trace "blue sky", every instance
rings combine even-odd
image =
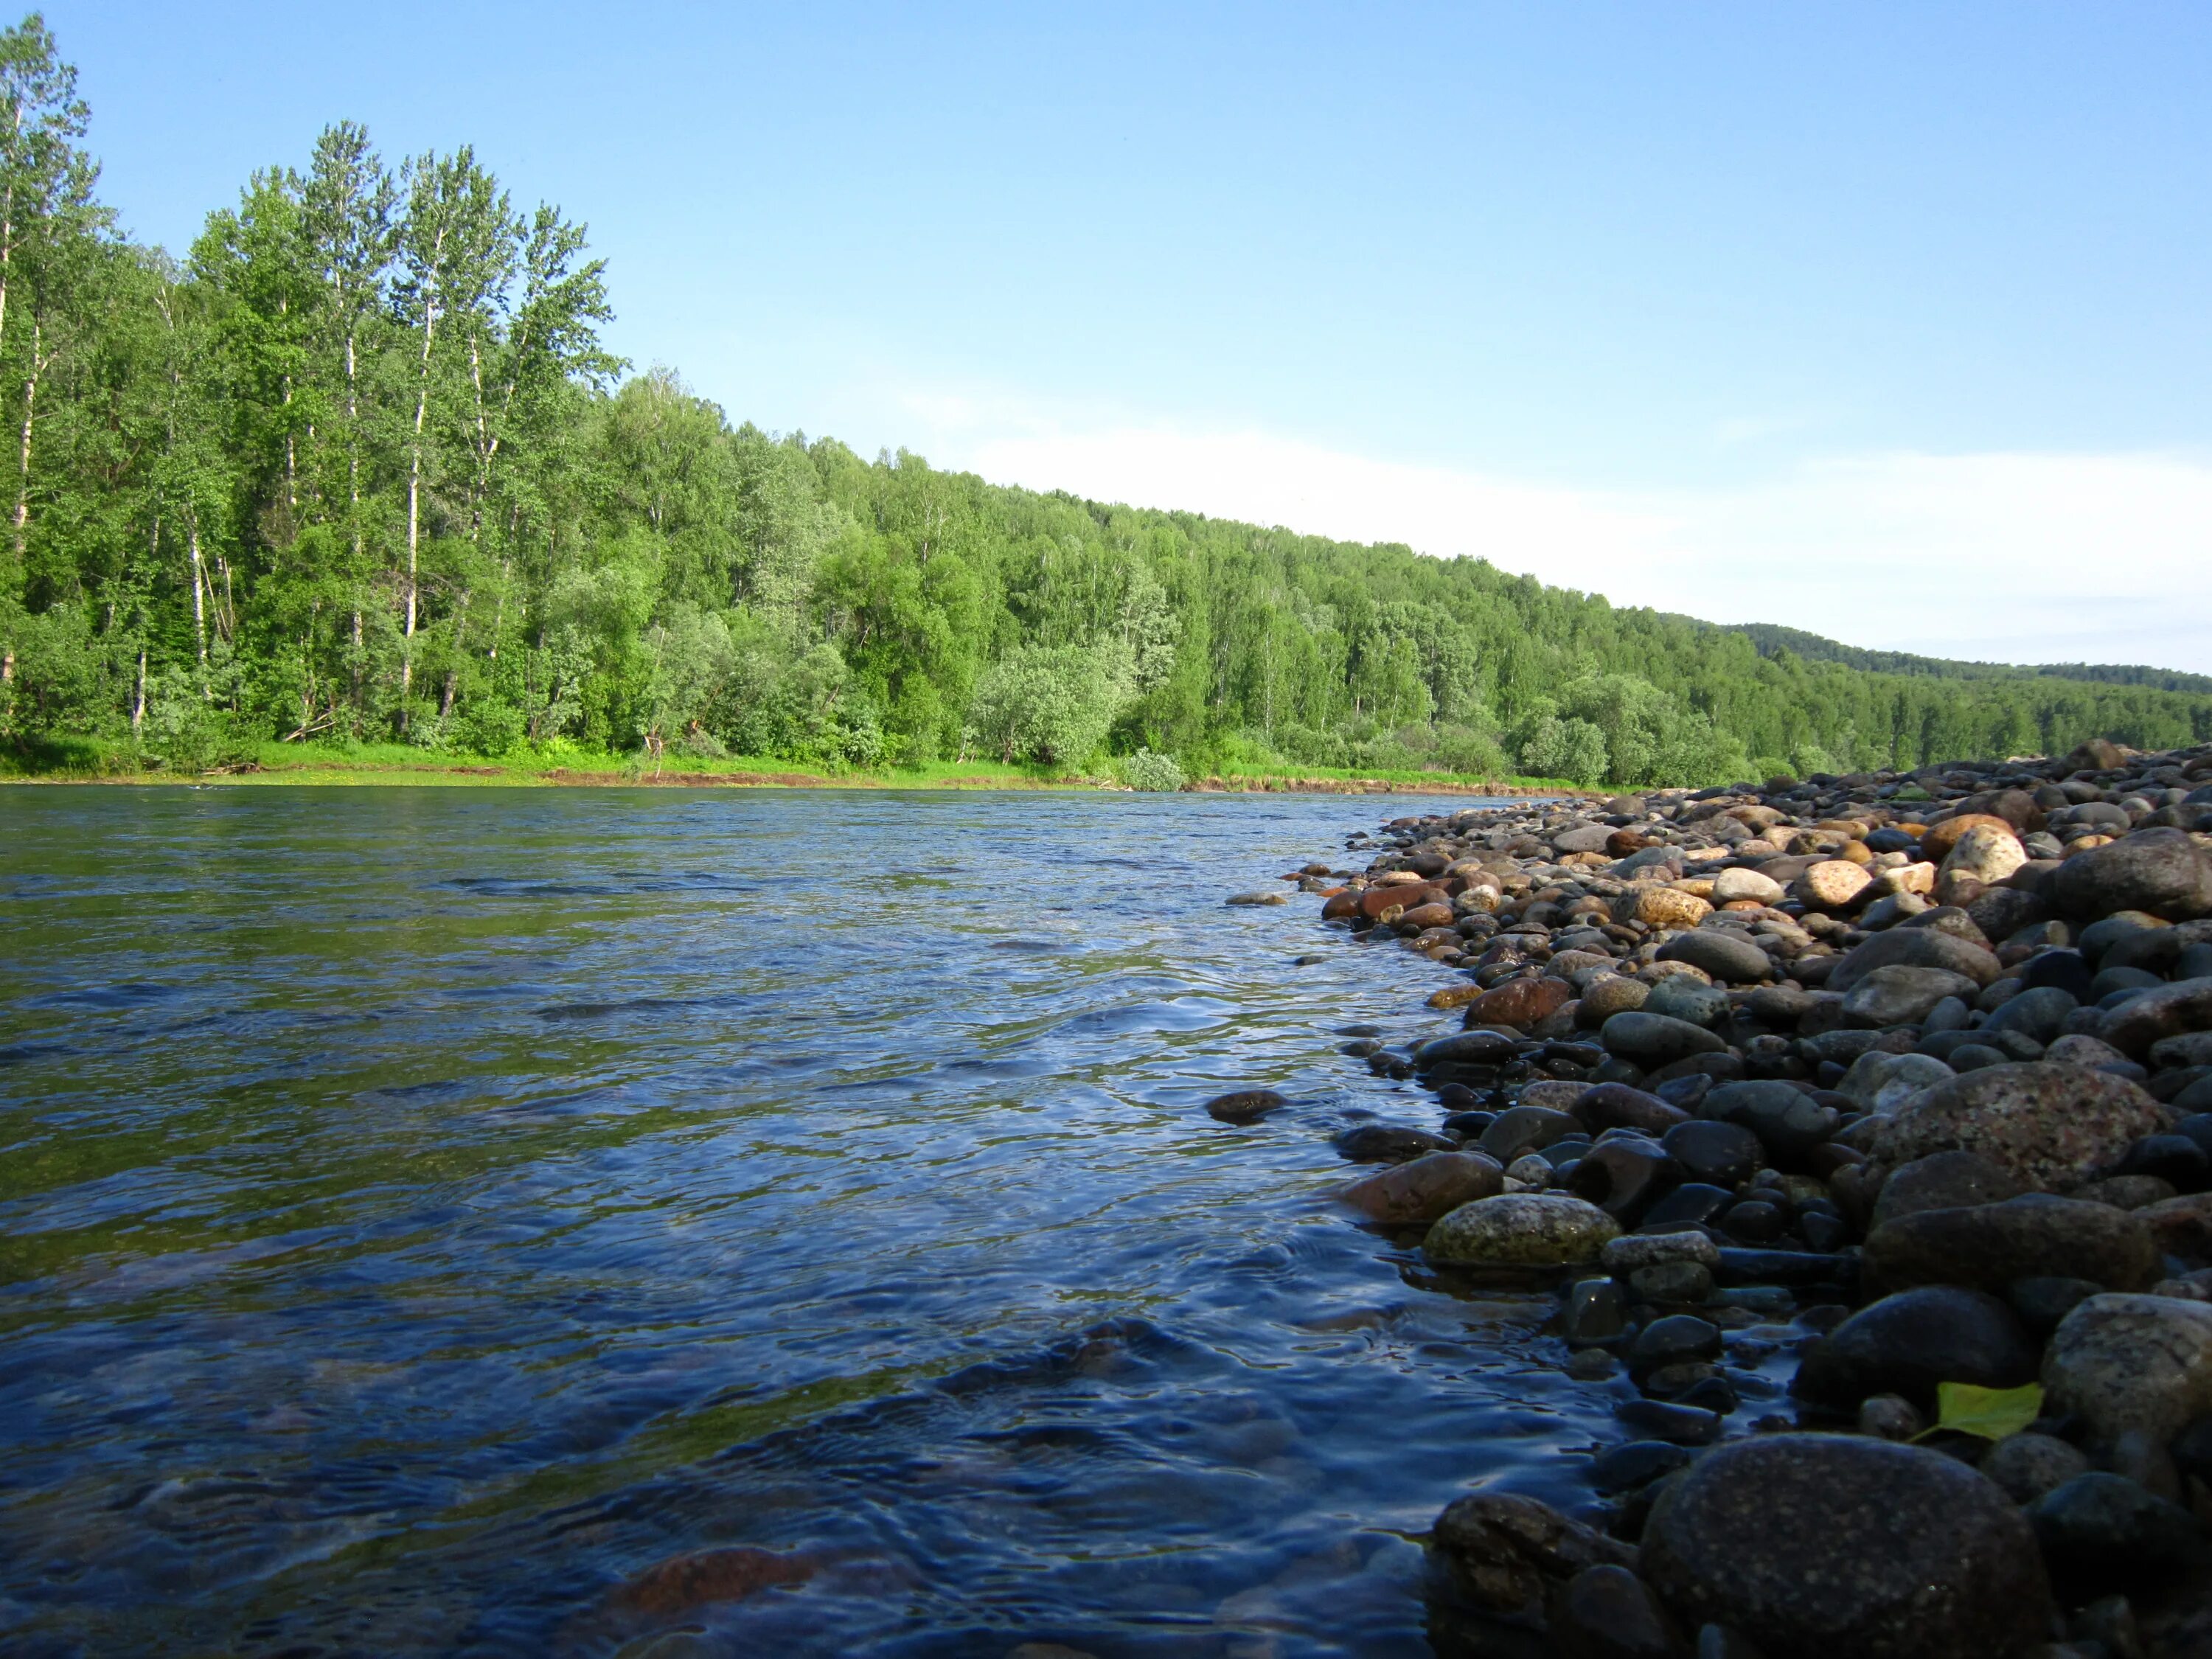
[[[360,118],[392,155],[471,143],[522,199],[551,198],[591,225],[621,313],[612,343],[638,363],[667,362],[739,418],[921,453],[998,478],[1468,553],[1632,603],[1803,625],[1859,642],[2012,659],[2139,659],[2212,670],[2212,8],[2135,5],[1138,8],[387,6],[323,17],[279,6],[111,3],[49,9],[94,106],[106,195],[135,233],[179,247],[256,165],[300,161],[325,121]]]

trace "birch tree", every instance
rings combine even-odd
[[[29,476],[38,380],[52,360],[45,316],[35,314],[27,350],[10,349],[21,328],[21,289],[54,275],[49,253],[55,241],[94,230],[101,220],[92,198],[98,167],[78,143],[88,126],[88,106],[77,94],[76,69],[60,59],[54,38],[40,15],[33,12],[18,26],[0,32],[0,348],[15,366],[21,398],[18,463],[10,539],[14,559],[0,601],[0,685],[12,678],[15,659],[13,617],[21,610],[29,513]]]
[[[514,270],[521,230],[507,197],[466,147],[447,157],[428,153],[409,164],[406,173],[407,204],[398,235],[398,314],[411,338],[413,412],[406,443],[405,570],[402,587],[404,613],[400,688],[403,726],[413,679],[415,642],[422,618],[422,551],[425,489],[437,485],[434,434],[430,423],[434,398],[455,355],[479,354]]]

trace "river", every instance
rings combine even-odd
[[[1316,906],[1224,908],[1415,799],[855,792],[16,787],[0,802],[0,1648],[20,1654],[1000,1656],[1044,1642],[1109,1658],[1428,1654],[1419,1535],[1449,1498],[1486,1481],[1555,1493],[1601,1416],[1534,1336],[1548,1298],[1435,1287],[1403,1250],[1324,1202],[1347,1172],[1328,1137],[1365,1115],[1433,1127],[1433,1103],[1338,1053],[1346,1025],[1434,1031],[1435,965],[1322,927]],[[622,1585],[684,1552],[742,1544],[790,1553],[806,1579],[739,1599],[643,1607]],[[1200,1110],[1212,1094],[1260,1085],[1298,1102],[1258,1128],[1224,1128]]]

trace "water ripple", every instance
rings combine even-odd
[[[1219,902],[1339,845],[1374,806],[1325,799],[711,792],[364,792],[97,789],[8,789],[0,876],[19,950],[0,972],[0,1646],[16,1653],[996,1656],[1026,1640],[1121,1656],[1425,1654],[1418,1534],[1444,1500],[1477,1481],[1567,1488],[1609,1405],[1533,1361],[1546,1297],[1443,1285],[1323,1201],[1342,1174],[1327,1137],[1358,1114],[1430,1123],[1432,1105],[1335,1054],[1345,1024],[1415,1032],[1433,969],[1323,932],[1309,908],[1227,909]],[[781,1589],[659,1612],[621,1586],[672,1555],[740,1545],[803,1562]],[[1265,1084],[1297,1102],[1257,1130],[1215,1125],[1199,1108],[1212,1092]]]

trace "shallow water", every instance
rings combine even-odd
[[[1000,1655],[1028,1640],[1120,1656],[1425,1655],[1420,1533],[1449,1498],[1486,1481],[1567,1492],[1610,1401],[1558,1374],[1541,1295],[1439,1290],[1403,1250],[1322,1200],[1346,1173],[1327,1137],[1364,1114],[1432,1126],[1433,1103],[1335,1052],[1349,1022],[1407,1036],[1447,1024],[1419,1006],[1442,970],[1321,926],[1315,900],[1258,909],[1221,905],[1418,802],[1321,797],[13,787],[0,798],[0,1647],[27,1654]],[[811,1579],[733,1601],[641,1610],[619,1587],[673,1554],[725,1544],[802,1553]],[[1215,1092],[1261,1085],[1299,1101],[1259,1128],[1218,1127],[1198,1109]]]

